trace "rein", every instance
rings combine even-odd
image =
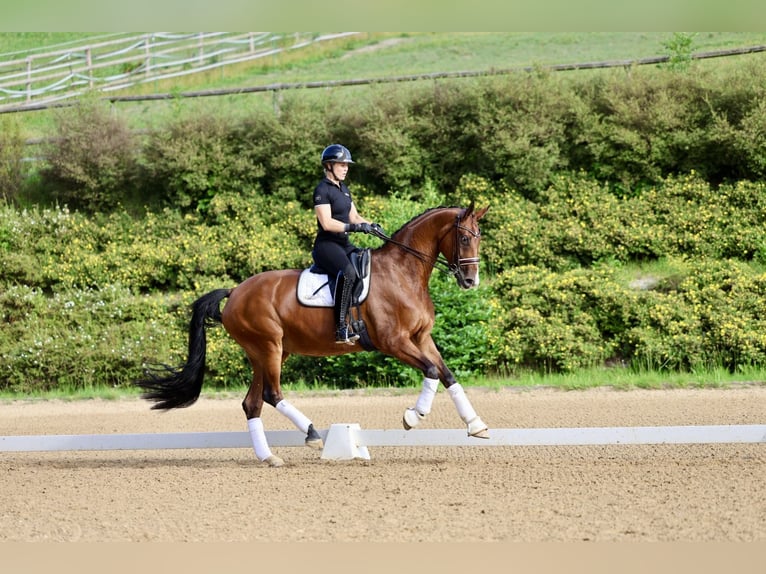
[[[429,256],[413,248],[406,244],[396,240],[382,232],[374,231],[372,234],[387,242],[393,243],[412,255],[416,256],[423,261],[432,265],[432,267],[448,275],[455,276],[460,272],[460,268],[471,264],[475,264],[479,262],[479,257],[461,258],[458,257],[459,243],[457,235],[458,230],[463,230],[470,234],[476,238],[480,237],[480,232],[476,232],[461,225],[460,222],[460,216],[457,216],[454,225],[439,239],[438,243],[441,243],[446,235],[451,229],[455,230],[454,252],[453,257],[453,263],[443,260],[441,253],[435,258]]]

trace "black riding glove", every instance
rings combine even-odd
[[[386,235],[381,225],[377,223],[372,223],[371,225],[371,229],[373,233],[380,235]]]
[[[368,233],[368,234],[372,232],[372,226],[368,223],[360,223],[356,224],[352,223],[350,224],[346,224],[346,228],[348,232],[359,232]]]

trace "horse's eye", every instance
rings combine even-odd
[[[461,244],[465,246],[469,245],[470,241],[470,239],[468,236],[464,235],[460,237]]]

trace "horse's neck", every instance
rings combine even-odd
[[[389,244],[388,247],[398,266],[402,266],[408,269],[418,270],[416,279],[427,288],[436,261],[440,254],[439,249],[439,243],[448,230],[446,224],[438,226],[436,233],[429,229],[434,227],[434,223],[424,220],[414,224],[412,228],[404,230],[403,234],[397,234],[396,238],[416,253],[410,253],[398,246]]]
[[[422,254],[427,258],[433,260],[437,257],[439,253],[438,238],[426,237],[421,234],[420,235],[413,233],[403,242],[415,251]]]
[[[404,273],[412,283],[417,285],[426,290],[434,268],[430,258],[432,254],[421,249],[417,251],[423,258],[413,253],[406,251],[400,247],[395,245],[389,244],[388,254],[389,256],[386,260],[391,267],[388,273]]]
[[[419,222],[413,227],[411,236],[412,247],[432,258],[434,262],[439,255],[439,243],[446,235],[450,228],[452,221],[451,217],[442,221],[443,214],[435,212],[430,218],[439,218],[433,221],[427,217]]]

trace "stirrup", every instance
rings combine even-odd
[[[349,333],[348,325],[343,325],[337,328],[336,335],[336,343],[339,344],[343,344],[343,343],[351,345],[360,338],[358,334],[354,333]]]

